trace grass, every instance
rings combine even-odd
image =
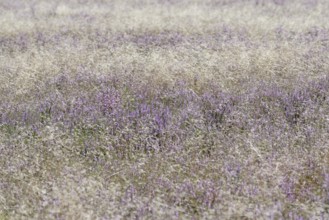
[[[212,0],[74,1],[12,1],[2,0],[0,7],[0,219],[325,219],[329,218],[329,47],[328,2],[324,0],[255,0],[251,1],[233,0]]]

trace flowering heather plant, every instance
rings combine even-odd
[[[232,0],[175,0],[51,1],[24,2],[4,0],[0,4],[0,198],[0,219],[329,219],[329,49],[328,2],[324,0],[311,1],[257,0],[252,1]]]

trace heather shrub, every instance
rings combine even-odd
[[[328,2],[323,0],[314,1],[168,0],[132,1],[46,1],[22,2],[6,0],[0,3],[0,146],[0,219],[317,219],[327,219],[329,200],[329,130],[328,23]]]

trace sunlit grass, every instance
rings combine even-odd
[[[232,0],[214,0],[72,1],[4,1],[0,5],[0,219],[226,219],[329,219],[329,77],[329,47],[328,2],[324,0],[313,1],[257,0],[252,1]]]

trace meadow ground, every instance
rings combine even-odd
[[[32,1],[0,0],[0,219],[329,219],[329,22],[329,0],[153,0],[36,0]]]

